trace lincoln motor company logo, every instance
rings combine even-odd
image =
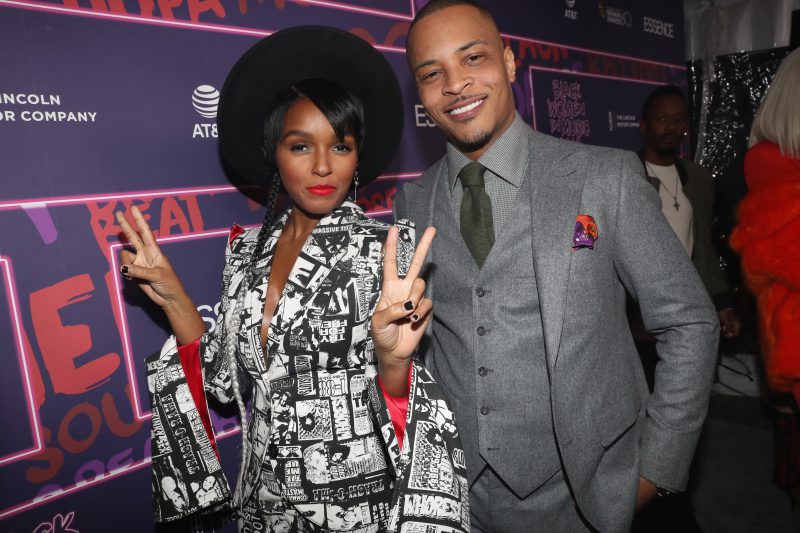
[[[97,116],[99,112],[78,108],[74,108],[67,97],[62,104],[62,94],[36,93],[24,91],[18,91],[4,92],[0,86],[0,123],[26,122],[31,123],[94,123],[98,121]]]

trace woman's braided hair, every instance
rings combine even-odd
[[[247,258],[247,263],[244,267],[245,274],[240,289],[229,313],[225,312],[231,304],[228,297],[229,286],[223,289],[221,312],[224,317],[223,342],[224,352],[231,378],[234,395],[239,410],[241,421],[242,447],[242,455],[236,488],[240,490],[246,459],[249,451],[247,415],[240,382],[236,354],[239,349],[239,332],[241,324],[241,312],[248,289],[252,284],[255,273],[255,265],[258,251],[263,249],[275,218],[275,213],[278,194],[280,190],[280,178],[276,172],[271,182],[267,200],[265,216],[257,237],[255,246]]]

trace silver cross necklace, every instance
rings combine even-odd
[[[672,198],[674,201],[673,206],[678,212],[681,204],[678,201],[677,196],[679,184],[679,178],[676,172],[675,183],[675,193],[673,194],[663,181],[662,181],[649,162],[646,161],[646,166],[651,173],[656,177],[658,177],[661,184]]]

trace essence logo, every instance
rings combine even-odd
[[[674,24],[665,22],[661,20],[645,16],[643,19],[643,26],[644,32],[653,34],[669,38],[674,40]]]
[[[576,3],[576,0],[565,0],[566,5],[567,7],[564,13],[564,18],[573,20],[577,20],[577,14],[578,16],[577,10],[573,9]]]
[[[415,121],[416,127],[436,127],[436,125],[429,117],[421,104],[416,104],[414,107],[414,111]]]
[[[196,112],[205,119],[215,119],[217,114],[217,109],[219,102],[219,92],[211,85],[204,84],[197,87],[192,94],[192,104]],[[195,123],[193,129],[192,138],[218,138],[216,121],[213,123]]]

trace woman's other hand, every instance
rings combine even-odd
[[[136,206],[131,206],[131,213],[136,224],[138,231],[129,224],[122,212],[116,212],[116,218],[129,242],[133,246],[135,253],[125,249],[120,254],[122,275],[137,282],[145,294],[165,311],[179,344],[186,344],[195,340],[205,332],[205,325],[168,259],[161,251],[147,223]]]
[[[132,228],[121,211],[116,212],[116,218],[130,244],[134,247],[135,253],[125,250],[121,251],[121,273],[128,278],[135,280],[150,299],[162,308],[167,308],[182,297],[185,293],[183,286],[167,257],[163,254],[155,239],[149,226],[136,206],[132,206],[130,211],[138,229]]]

